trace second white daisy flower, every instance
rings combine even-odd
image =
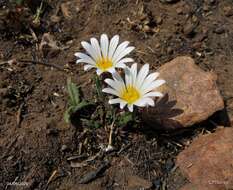
[[[119,37],[120,36],[116,35],[109,41],[108,37],[106,34],[102,34],[100,40],[100,44],[96,38],[92,38],[90,39],[90,43],[83,41],[82,40],[81,44],[86,51],[88,53],[86,54],[78,52],[74,55],[79,58],[76,62],[77,63],[81,62],[86,63],[88,63],[84,66],[84,70],[88,70],[94,68],[98,69],[97,70],[97,74],[99,75],[104,72],[109,72],[113,73],[115,72],[115,68],[123,68],[127,65],[124,64],[128,62],[133,62],[133,59],[129,58],[124,58],[125,56],[131,52],[134,48],[133,46],[128,46],[130,42],[126,41],[119,44]]]
[[[129,111],[133,112],[133,106],[135,105],[141,107],[150,106],[154,106],[154,97],[161,97],[164,95],[155,89],[165,83],[165,81],[161,79],[162,80],[156,80],[160,74],[157,72],[149,74],[149,64],[145,64],[140,70],[141,71],[137,72],[137,65],[136,63],[131,66],[131,68],[125,68],[125,81],[117,72],[113,73],[113,79],[105,79],[105,82],[111,87],[109,88],[105,88],[104,87],[103,92],[111,94],[117,96],[117,98],[109,100],[109,104],[114,104],[118,103],[120,104],[120,108],[123,109],[127,104]]]

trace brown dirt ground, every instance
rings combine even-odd
[[[47,67],[35,64],[17,63],[0,65],[0,89],[8,88],[7,95],[0,99],[0,189],[104,189],[130,189],[127,182],[128,176],[135,174],[154,183],[152,189],[159,189],[178,190],[186,181],[174,166],[175,157],[196,135],[206,130],[203,126],[213,129],[217,123],[221,125],[227,114],[231,121],[233,114],[233,4],[231,0],[181,0],[172,4],[162,3],[158,0],[91,0],[47,1],[46,8],[41,18],[40,26],[27,26],[30,21],[34,6],[32,2],[28,17],[27,11],[20,12],[24,17],[11,18],[6,11],[13,8],[4,0],[0,4],[0,40],[0,60],[23,59],[33,60],[42,59],[41,54],[37,49],[38,43],[32,40],[29,28],[31,27],[37,36],[39,43],[44,32],[50,32],[61,46],[68,46],[54,57],[47,57],[46,60],[51,63],[66,67],[66,72],[59,71],[54,68]],[[98,37],[104,32],[111,36],[118,33],[122,40],[129,40],[137,49],[132,55],[139,64],[149,63],[152,69],[156,69],[166,62],[180,55],[190,55],[202,69],[209,71],[214,71],[218,76],[218,84],[225,102],[226,110],[219,113],[214,117],[181,134],[152,131],[141,124],[138,129],[131,129],[127,136],[123,136],[121,140],[122,144],[119,149],[128,145],[130,146],[120,153],[115,153],[105,156],[99,156],[85,167],[77,168],[72,168],[67,158],[78,154],[80,144],[85,138],[81,137],[82,131],[73,126],[67,125],[63,120],[63,115],[66,108],[67,96],[65,87],[67,77],[71,76],[73,81],[81,86],[85,98],[89,99],[93,98],[92,73],[84,73],[82,65],[75,65],[74,52],[81,50],[80,42],[93,36]],[[99,178],[87,184],[81,185],[77,182],[87,173],[102,164],[103,160],[110,160],[110,167]],[[89,156],[95,155],[99,151],[98,135],[102,135],[102,143],[107,143],[107,132],[102,129],[87,131],[92,150],[85,149]],[[8,182],[27,182],[28,186],[7,186]],[[60,9],[62,2],[65,7],[62,12]],[[20,125],[18,121],[19,112],[21,119]],[[54,96],[55,91],[60,96]],[[67,148],[64,151],[64,144]]]

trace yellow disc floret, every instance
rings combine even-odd
[[[112,60],[108,58],[100,58],[96,63],[96,65],[100,70],[105,71],[112,67],[113,65]]]
[[[140,98],[140,94],[138,90],[132,86],[129,86],[125,88],[125,90],[121,93],[121,95],[122,93],[121,98],[127,102],[128,104],[132,104],[133,103]]]

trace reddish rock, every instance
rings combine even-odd
[[[218,190],[233,189],[233,128],[223,128],[212,134],[204,135],[194,140],[191,145],[179,154],[177,158],[177,164],[184,175],[194,186],[200,187],[209,187],[208,190]],[[198,189],[203,190],[203,188]]]
[[[184,186],[180,189],[178,190],[221,190],[217,187],[216,187],[208,185],[205,186],[201,185],[188,184]]]
[[[161,86],[159,90],[164,94],[163,98],[157,101],[155,107],[150,107],[142,110],[142,118],[148,125],[159,128],[172,129],[178,128],[187,127],[205,120],[215,112],[224,108],[224,103],[216,84],[217,77],[214,73],[210,72],[206,72],[202,70],[195,64],[193,59],[189,57],[184,56],[182,57],[178,57],[162,66],[158,71],[160,74],[160,78],[165,79],[167,84]]]

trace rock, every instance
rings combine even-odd
[[[131,190],[140,189],[149,189],[153,186],[152,182],[149,181],[139,177],[140,176],[132,175],[134,176],[129,176],[127,179],[128,185],[128,189],[133,189]]]
[[[163,65],[158,71],[160,74],[160,78],[166,80],[166,84],[161,86],[158,90],[164,94],[164,97],[160,99],[155,103],[155,107],[149,107],[141,110],[142,120],[150,126],[162,129],[174,129],[178,128],[187,127],[205,120],[215,112],[224,108],[224,103],[216,84],[216,80],[217,78],[215,74],[211,72],[206,72],[202,70],[195,64],[193,59],[189,57],[185,56],[181,56],[176,58],[169,62]]]
[[[196,185],[189,183],[191,184],[188,184],[184,186],[180,189],[178,190],[219,190],[218,187],[216,187],[208,185],[205,186],[201,185]]]
[[[203,135],[194,140],[191,145],[179,154],[176,162],[179,167],[181,171],[188,179],[193,185],[200,186],[208,186],[211,190],[215,188],[218,190],[231,189],[233,188],[233,128],[223,128],[218,130],[214,134]],[[198,189],[203,190],[203,187]]]
[[[195,30],[198,24],[199,23],[194,23],[190,21],[188,22],[184,25],[183,30],[184,35],[188,36],[186,37],[191,37],[195,34]]]

